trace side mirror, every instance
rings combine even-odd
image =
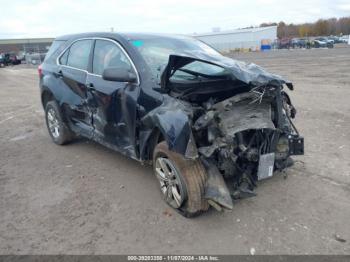
[[[128,70],[124,68],[116,67],[110,67],[105,69],[104,70],[102,76],[103,79],[109,81],[122,82],[135,83],[137,79],[135,73],[131,72]]]

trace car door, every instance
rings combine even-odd
[[[93,116],[94,138],[100,142],[104,143],[133,158],[137,158],[136,150],[135,129],[137,100],[139,93],[139,80],[135,83],[120,82],[112,81],[106,81],[101,77],[105,68],[112,67],[124,68],[137,75],[136,69],[130,58],[121,45],[114,41],[106,39],[96,39],[95,42],[93,54],[91,74],[88,75],[87,84],[94,99],[90,104],[93,111]]]
[[[72,124],[73,129],[77,129],[78,132],[87,137],[92,137],[93,132],[92,121],[92,113],[88,105],[88,100],[92,97],[91,96],[87,89],[86,83],[91,52],[94,40],[90,39],[83,39],[75,42],[59,57],[59,70],[58,75],[61,80],[61,86],[66,90],[62,93],[64,97],[60,100],[64,102],[63,107],[65,115]]]

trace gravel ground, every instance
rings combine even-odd
[[[258,196],[236,202],[233,210],[220,213],[212,210],[195,219],[186,219],[174,212],[163,202],[151,169],[93,142],[80,140],[66,146],[57,146],[51,142],[44,123],[44,116],[39,97],[37,70],[23,66],[0,68],[0,254],[170,254],[248,254],[255,251],[256,254],[350,254],[350,102],[350,48],[342,47],[333,49],[277,51],[233,55],[238,59],[254,62],[288,78],[295,84],[295,91],[289,92],[298,111],[296,125],[305,138],[305,156],[295,157],[296,164],[286,172],[287,180],[281,174],[260,183],[257,189]]]

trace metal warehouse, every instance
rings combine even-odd
[[[192,35],[195,37],[210,45],[218,50],[222,52],[239,51],[248,51],[250,50],[255,51],[267,49],[270,49],[274,42],[277,38],[277,26],[268,26],[270,27],[265,27],[242,29],[233,30],[225,31],[220,31],[208,33],[198,34]]]
[[[20,52],[27,53],[46,53],[51,44],[53,40],[53,38],[33,38],[29,39],[0,39],[0,53],[5,53],[9,52],[22,53]]]

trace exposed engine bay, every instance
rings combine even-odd
[[[193,129],[194,138],[197,144],[199,155],[208,172],[208,186],[205,198],[211,199],[223,207],[231,208],[231,197],[235,199],[256,195],[253,191],[257,181],[273,176],[274,170],[282,170],[294,163],[289,156],[303,154],[303,140],[291,120],[296,115],[296,111],[292,104],[288,95],[281,90],[282,86],[264,86],[254,88],[250,91],[239,94],[216,103],[214,99],[211,99],[195,110]],[[214,180],[211,188],[210,179]]]

